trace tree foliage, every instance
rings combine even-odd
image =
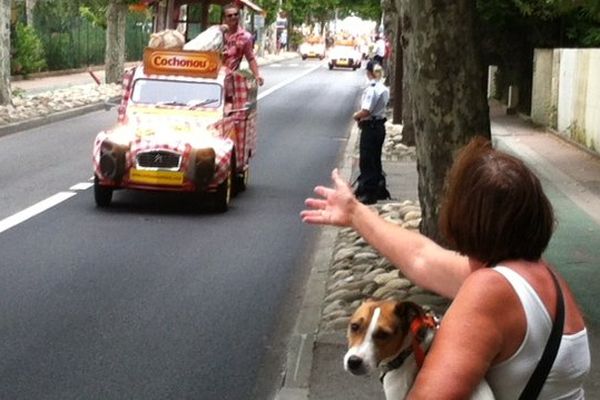
[[[15,34],[12,43],[13,56],[11,62],[11,69],[13,74],[20,74],[25,75],[42,70],[46,65],[43,47],[41,42],[35,31],[35,29],[20,22],[16,24]]]
[[[311,25],[317,22],[323,26],[328,22],[334,19],[337,11],[338,18],[343,18],[352,15],[358,16],[367,20],[379,20],[381,17],[381,8],[379,0],[282,0],[282,9],[288,16],[292,25],[298,25],[304,23]],[[261,5],[267,12],[266,24],[274,22],[279,5],[278,0],[262,0]]]
[[[360,17],[364,19],[369,20],[379,21],[381,18],[381,8],[380,1],[366,0],[347,0],[345,1],[340,1],[339,8],[342,14],[342,17],[350,15],[354,15]]]
[[[72,1],[37,0],[34,17],[35,25],[42,24],[48,27],[48,30],[54,33],[68,33],[72,28],[72,22],[74,17],[79,15],[79,4],[78,0]]]
[[[316,22],[324,23],[334,16],[335,2],[336,1],[326,0],[319,2],[312,0],[289,0],[282,4],[282,7],[286,14],[290,16],[292,25],[298,25],[304,23],[306,23],[310,25]]]
[[[519,110],[529,113],[531,97],[531,78],[533,70],[533,52],[534,48],[581,47],[593,47],[600,46],[600,0],[477,0],[477,8],[480,21],[480,30],[479,35],[486,64],[496,64],[500,68],[496,83],[501,91],[499,98],[506,98],[509,84],[519,86]]]
[[[521,41],[527,41],[536,46],[571,46],[575,47],[598,46],[600,42],[594,42],[590,40],[600,30],[600,0],[503,0],[477,0],[477,8],[481,18],[483,31],[497,40],[515,30],[525,35],[521,36]]]
[[[79,11],[81,15],[94,25],[106,30],[107,26],[107,22],[106,13],[109,2],[109,0],[79,0]],[[140,2],[138,0],[117,0],[115,3],[125,5],[132,5]]]
[[[79,9],[81,16],[85,18],[94,25],[106,30],[107,26],[106,14],[107,4],[107,0],[88,0],[84,2],[84,4],[80,5]]]
[[[274,23],[277,17],[277,13],[279,8],[279,0],[263,0],[260,3],[262,9],[266,12],[265,19],[265,24],[268,25]]]

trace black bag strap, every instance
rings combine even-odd
[[[537,366],[520,396],[518,400],[526,400],[537,399],[546,380],[557,355],[562,337],[564,322],[564,303],[561,289],[555,274],[548,268],[555,284],[557,295],[557,299],[555,320],[543,354]]]

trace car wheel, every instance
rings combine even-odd
[[[302,60],[306,60],[307,58],[306,54],[305,56],[304,54],[302,57]]]
[[[98,207],[108,207],[112,200],[113,188],[107,187],[100,185],[98,176],[95,175],[94,180],[94,196],[95,202]]]
[[[230,163],[229,168],[229,172],[226,179],[218,186],[216,191],[214,194],[214,205],[215,211],[220,212],[226,212],[228,209],[230,204],[232,193],[232,189],[233,177],[234,173],[232,170],[232,166]]]
[[[242,192],[246,190],[249,182],[249,179],[250,171],[248,166],[243,172],[236,175],[235,186],[235,192],[238,193]]]
[[[334,69],[333,68],[333,64],[331,63],[328,64],[330,70]]]
[[[244,182],[244,177],[245,171],[240,172],[237,167],[236,156],[235,148],[232,153],[231,163],[232,173],[232,183],[231,196],[234,197],[238,195],[238,194],[246,189]]]

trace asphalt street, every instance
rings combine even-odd
[[[100,111],[0,138],[0,168],[3,185],[0,221],[56,194],[67,193],[69,198],[0,233],[0,251],[4,257],[0,273],[0,312],[3,316],[1,353],[0,398],[21,399],[228,399],[269,398],[281,384],[287,343],[308,273],[306,258],[315,242],[316,232],[297,221],[305,197],[316,183],[326,181],[346,141],[349,118],[364,78],[362,71],[330,71],[314,62],[295,61],[262,67],[268,84],[262,88],[259,106],[259,141],[248,190],[235,199],[230,210],[223,215],[200,211],[184,196],[156,193],[116,192],[111,209],[97,210],[90,188],[92,143],[95,134],[115,121],[115,111]]]

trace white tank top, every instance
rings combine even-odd
[[[500,400],[514,400],[518,399],[540,359],[544,349],[552,327],[552,320],[543,303],[535,291],[524,278],[514,271],[506,267],[498,266],[493,269],[503,275],[511,285],[517,294],[523,306],[527,322],[527,328],[525,336],[518,350],[508,359],[494,366],[488,371],[487,378],[496,398]],[[590,369],[590,356],[587,332],[585,328],[575,334],[563,335],[556,359],[545,383],[538,399],[542,400],[559,399],[584,399],[583,381]]]

